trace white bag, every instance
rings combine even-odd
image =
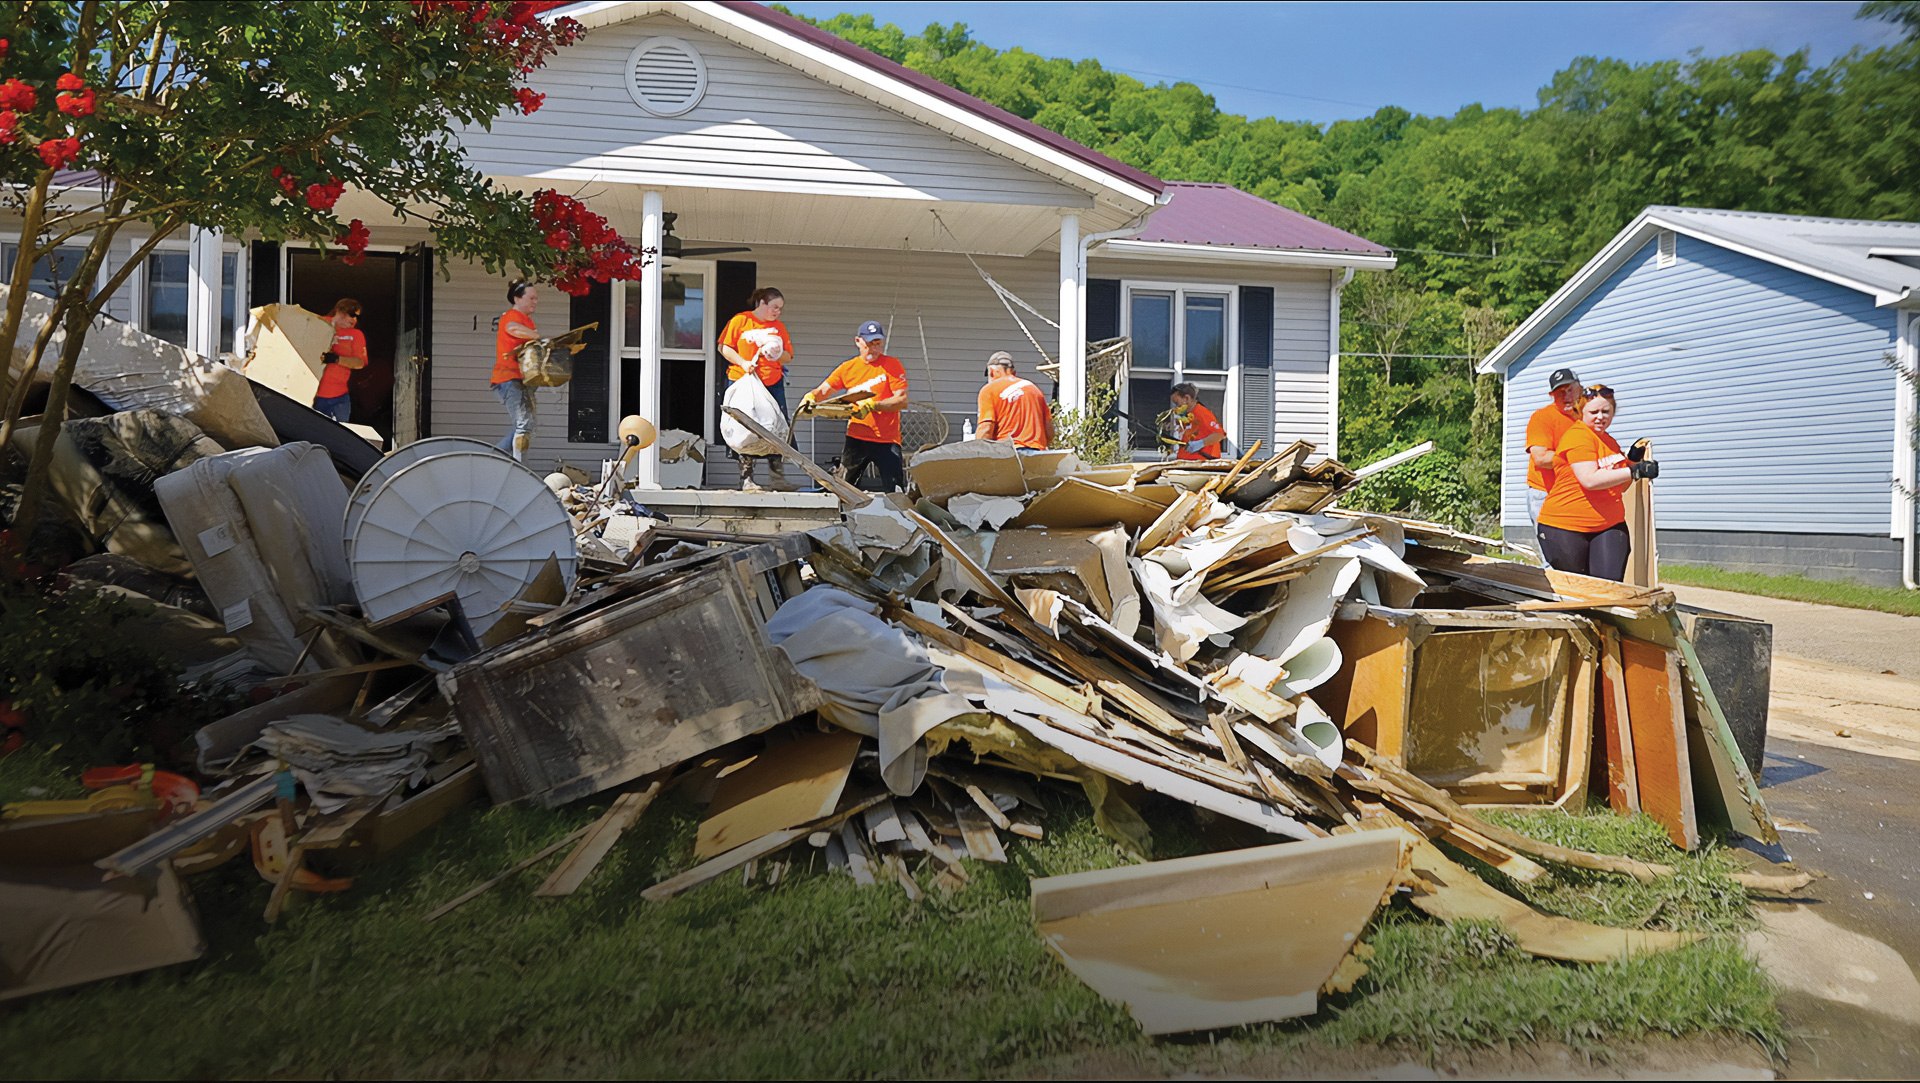
[[[755,373],[749,371],[730,385],[723,397],[723,407],[735,409],[750,417],[782,440],[790,440],[788,422],[776,401]],[[721,422],[721,433],[726,443],[738,454],[753,456],[771,456],[781,454],[780,448],[763,439],[723,411]]]

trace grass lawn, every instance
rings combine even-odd
[[[1778,1054],[1784,1034],[1768,983],[1730,935],[1677,951],[1600,966],[1551,963],[1522,955],[1495,925],[1444,926],[1396,901],[1362,935],[1377,952],[1353,993],[1324,998],[1317,1017],[1186,1040],[1147,1040],[1120,1007],[1103,1002],[1047,955],[1030,925],[1028,879],[1127,861],[1093,826],[1083,798],[1047,791],[1046,842],[1010,839],[1008,865],[967,864],[973,881],[957,895],[910,903],[896,886],[858,887],[841,875],[800,867],[772,888],[734,875],[660,905],[642,902],[639,889],[687,866],[699,810],[671,793],[655,804],[576,896],[548,901],[530,896],[557,856],[429,926],[425,912],[600,814],[604,798],[553,811],[472,806],[336,895],[301,897],[275,928],[259,920],[270,887],[239,859],[191,880],[211,948],[203,961],[35,998],[0,1012],[0,1075],[15,1077],[505,1076],[740,1077],[1000,1076],[1067,1073],[1088,1060],[1148,1075],[1217,1068],[1223,1048],[1243,1054],[1409,1040],[1430,1050],[1551,1040],[1602,1054],[1619,1040],[1713,1033],[1751,1038]],[[1682,870],[1655,885],[1560,868],[1524,892],[1541,909],[1608,923],[1729,933],[1752,925],[1746,897],[1718,874],[1734,865],[1723,850],[1676,855],[1650,820],[1542,814],[1507,816],[1509,825],[1564,843],[1657,858]],[[1220,827],[1200,828],[1184,806],[1147,802],[1160,857],[1199,851]],[[34,753],[0,759],[0,800],[53,784]]]
[[[1872,586],[1858,583],[1818,580],[1796,575],[1783,576],[1728,571],[1711,567],[1661,564],[1659,575],[1663,582],[1702,587],[1797,601],[1920,616],[1920,593],[1898,588]]]

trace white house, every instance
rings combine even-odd
[[[911,381],[910,397],[948,415],[954,439],[973,410],[986,356],[1005,348],[1030,375],[1046,354],[1066,360],[1057,395],[1077,404],[1087,341],[1128,334],[1135,345],[1121,408],[1152,417],[1175,380],[1195,381],[1240,444],[1308,439],[1335,453],[1339,291],[1357,270],[1392,268],[1387,249],[1227,186],[1162,181],[758,3],[580,2],[547,14],[576,18],[588,31],[534,77],[545,103],[534,116],[506,115],[461,137],[469,158],[486,173],[524,191],[551,187],[583,199],[637,245],[663,249],[661,272],[575,298],[547,289],[537,318],[543,331],[601,321],[568,387],[540,392],[540,425],[529,461],[592,464],[609,454],[618,417],[631,413],[717,438],[716,332],[758,285],[781,288],[795,345],[788,386],[807,389],[849,356],[859,321],[882,320]],[[430,434],[496,439],[505,431],[505,415],[489,390],[495,320],[506,307],[506,280],[464,263],[437,277],[429,231],[395,226],[389,209],[349,192],[336,211],[371,223],[374,246],[357,268],[304,249],[195,233],[142,269],[115,314],[209,353],[231,349],[232,328],[247,307],[287,300],[324,312],[340,295],[360,299],[373,363],[354,378],[355,418],[407,441]],[[1041,314],[1004,304],[984,275]],[[838,452],[822,425],[821,454]]]

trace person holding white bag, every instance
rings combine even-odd
[[[750,294],[750,309],[732,316],[718,337],[719,352],[728,361],[727,378],[730,383],[754,375],[778,405],[783,423],[787,415],[784,376],[785,361],[792,356],[791,338],[780,318],[784,308],[784,296],[777,288],[763,287]],[[753,462],[756,457],[765,457],[768,463],[768,488],[789,492],[796,487],[785,476],[783,458],[776,454],[761,456],[741,454],[739,458],[742,490],[760,489],[753,478]]]

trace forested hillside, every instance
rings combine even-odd
[[[1472,375],[1471,364],[1647,204],[1675,204],[1877,219],[1920,219],[1920,2],[1864,4],[1859,17],[1893,20],[1907,30],[1904,43],[1813,67],[1805,54],[1747,53],[1636,65],[1584,57],[1557,74],[1528,111],[1465,106],[1449,117],[1419,116],[1389,106],[1364,119],[1321,125],[1228,114],[1193,83],[1150,86],[1089,59],[1051,59],[973,41],[965,25],[930,25],[916,35],[864,15],[843,14],[815,25],[1163,178],[1230,183],[1396,249],[1402,268],[1388,275],[1362,274],[1344,295],[1341,457],[1358,463],[1429,437],[1446,452],[1400,483],[1407,491],[1378,496],[1460,521],[1483,519],[1492,509],[1498,438],[1498,387]]]

